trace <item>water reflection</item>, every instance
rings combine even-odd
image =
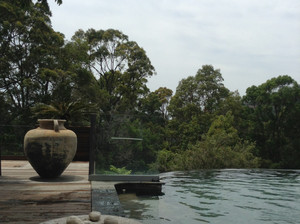
[[[120,196],[121,203],[125,209],[127,217],[136,218],[147,224],[162,223],[162,224],[171,223],[179,224],[184,223],[194,224],[195,223],[236,223],[259,224],[283,223],[288,224],[297,223],[300,219],[300,170],[291,171],[279,170],[235,170],[228,169],[224,170],[206,170],[187,172],[175,172],[165,173],[161,175],[161,181],[166,183],[163,187],[164,196],[154,197]]]
[[[157,221],[158,215],[158,211],[159,205],[158,207],[159,197],[157,196],[138,196],[135,194],[130,194],[126,193],[124,194],[120,194],[119,197],[120,200],[124,209],[125,215],[127,217],[129,217],[141,220],[148,220],[150,224],[151,223],[161,223]]]

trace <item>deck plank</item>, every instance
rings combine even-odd
[[[38,223],[52,219],[73,215],[81,215],[88,214],[91,210],[91,185],[88,179],[88,162],[72,162],[60,178],[49,180],[40,179],[27,161],[14,161],[4,160],[2,162],[2,176],[0,176],[0,223],[29,224],[34,223]]]

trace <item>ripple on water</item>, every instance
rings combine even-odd
[[[230,223],[265,224],[281,223],[279,224],[292,224],[299,223],[300,217],[300,171],[270,170],[251,169],[245,170],[226,169],[224,170],[205,170],[186,172],[175,172],[165,173],[161,175],[161,181],[165,183],[163,187],[164,195],[151,200],[139,197],[135,198],[131,208],[124,206],[125,210],[132,209],[136,206],[136,213],[132,212],[127,212],[127,217],[139,219],[145,224],[190,223],[188,224],[205,223],[223,224]]]

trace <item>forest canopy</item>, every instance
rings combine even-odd
[[[207,168],[248,168],[252,167],[277,168],[300,168],[300,86],[290,75],[274,74],[275,77],[257,86],[249,86],[244,97],[226,88],[220,69],[210,65],[199,65],[198,71],[180,81],[175,92],[167,87],[161,87],[151,93],[147,85],[148,79],[156,73],[154,68],[145,50],[123,32],[114,29],[98,30],[91,28],[87,30],[78,29],[70,40],[65,39],[63,34],[55,31],[51,25],[51,13],[47,1],[16,1],[0,0],[0,112],[1,142],[18,138],[11,130],[3,128],[15,125],[35,125],[37,118],[65,118],[69,125],[89,125],[89,114],[96,114],[97,118],[99,169],[105,169],[111,167],[119,172],[124,171],[157,169],[161,171],[198,169]],[[126,136],[144,140],[135,142],[121,141],[112,143],[112,136]],[[57,0],[57,4],[63,3]]]

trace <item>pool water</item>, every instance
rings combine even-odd
[[[120,200],[125,212],[126,217],[137,219],[146,224],[165,224],[169,223],[182,224],[210,223],[217,224],[237,223],[242,224],[293,224],[300,223],[300,170],[251,170],[226,169],[222,170],[205,170],[185,172],[174,172],[164,173],[160,175],[160,180],[166,184],[163,187],[164,196],[137,196],[134,194],[125,194],[119,195]]]

